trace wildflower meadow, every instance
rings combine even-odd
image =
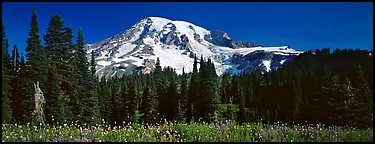
[[[39,126],[28,124],[24,125],[12,124],[2,124],[2,142],[373,142],[373,128],[363,129],[358,129],[351,127],[346,127],[326,126],[322,124],[309,125],[293,124],[288,124],[279,122],[271,124],[255,123],[248,123],[240,124],[234,121],[227,120],[213,123],[198,122],[186,123],[181,123],[164,121],[154,125],[147,125],[135,123],[123,123],[118,126],[111,127],[108,123],[103,121],[102,124],[97,124],[93,126],[85,125],[80,125],[74,122],[68,124],[40,125]]]

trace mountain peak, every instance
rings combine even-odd
[[[168,18],[158,17],[147,17],[144,19],[149,19],[153,21],[172,21],[168,19],[166,19]]]
[[[173,67],[179,75],[184,67],[186,72],[192,72],[192,64],[194,60],[194,56],[203,56],[204,59],[210,58],[213,62],[215,66],[217,74],[221,75],[225,72],[232,74],[237,74],[243,71],[249,72],[259,68],[263,71],[268,71],[276,68],[287,62],[301,52],[285,47],[258,47],[253,43],[241,41],[233,41],[226,32],[214,30],[210,31],[187,21],[171,20],[160,17],[146,17],[125,31],[117,34],[110,38],[105,39],[97,43],[87,45],[88,49],[87,54],[89,59],[91,50],[95,51],[95,59],[97,63],[97,75],[102,76],[111,77],[115,74],[121,76],[125,73],[132,73],[136,72],[143,73],[147,73],[154,69],[155,62],[158,56],[162,67]]]

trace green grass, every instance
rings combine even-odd
[[[53,141],[60,142],[80,142],[84,141],[89,142],[373,142],[373,128],[365,129],[357,129],[349,127],[327,127],[323,125],[289,125],[281,123],[268,124],[256,123],[248,123],[240,125],[238,123],[230,121],[212,123],[196,122],[188,124],[184,123],[166,122],[162,124],[148,126],[139,124],[124,123],[121,126],[111,127],[106,123],[94,126],[80,125],[74,123],[50,126],[51,125],[43,126],[19,125],[15,124],[2,124],[2,142],[13,142],[17,141],[38,142],[49,142]]]

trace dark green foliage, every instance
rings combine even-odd
[[[158,114],[157,118],[159,118],[161,116],[166,115],[167,112],[169,108],[168,107],[167,103],[166,90],[166,86],[167,86],[164,76],[163,78],[163,73],[159,58],[157,58],[157,61],[155,65],[154,77],[156,89],[157,99],[159,100],[158,103]]]
[[[222,82],[220,91],[221,99],[221,103],[226,104],[227,104],[228,100],[230,96],[228,95],[230,95],[229,90],[229,78],[228,80],[229,75],[228,73],[224,73],[222,77]]]
[[[44,39],[46,47],[45,46],[48,57],[48,59],[51,61],[55,61],[59,60],[59,53],[60,53],[64,50],[62,44],[62,39],[63,33],[61,32],[63,28],[64,23],[63,22],[58,14],[55,14],[51,19],[49,22],[49,25],[47,29],[47,33],[48,34],[44,35]]]
[[[245,110],[245,97],[243,92],[243,88],[241,87],[239,91],[240,102],[240,106],[238,114],[238,121],[241,123],[243,123],[247,121]]]
[[[47,86],[45,90],[45,97],[46,101],[45,108],[46,106],[45,113],[46,123],[50,123],[54,121],[63,122],[68,119],[67,117],[65,105],[62,101],[63,101],[63,94],[60,87],[59,75],[57,74],[57,70],[56,65],[52,64],[49,69],[47,82]]]
[[[23,118],[22,117],[23,110],[22,103],[23,99],[21,99],[23,95],[24,91],[22,91],[22,83],[20,83],[23,79],[25,75],[26,66],[25,61],[23,55],[21,58],[19,55],[16,48],[12,51],[13,57],[12,59],[14,59],[14,57],[18,57],[16,59],[17,65],[16,63],[16,68],[12,70],[12,72],[13,78],[11,82],[12,94],[12,99],[11,97],[13,111],[13,115],[15,122],[21,122]],[[16,53],[17,51],[17,55]]]
[[[80,101],[83,96],[79,94],[80,87],[79,85],[80,80],[83,81],[79,77],[81,74],[77,66],[86,64],[86,62],[79,61],[81,56],[80,50],[76,50],[78,54],[75,54],[73,50],[75,49],[71,39],[74,37],[72,33],[72,29],[68,27],[64,27],[64,23],[59,15],[55,14],[50,21],[47,29],[47,33],[44,38],[46,44],[46,48],[50,65],[54,64],[58,67],[57,72],[60,83],[60,88],[63,93],[63,97],[61,102],[63,102],[65,106],[65,111],[68,116],[71,120],[83,120],[83,107]],[[83,37],[78,39],[80,48],[82,48],[82,43]]]
[[[237,96],[239,87],[243,88],[246,102],[245,115],[246,119],[257,119],[262,118],[268,121],[293,121],[297,122],[322,123],[330,125],[348,125],[360,127],[367,127],[372,126],[372,89],[367,85],[371,85],[371,80],[367,77],[371,77],[372,60],[367,51],[363,50],[352,50],[350,49],[336,50],[331,54],[329,49],[323,49],[321,50],[311,51],[301,54],[291,62],[285,65],[281,69],[260,75],[256,71],[250,74],[239,74],[240,86],[234,75],[232,85],[232,92],[233,96]],[[359,65],[366,66],[359,68]],[[346,62],[351,60],[351,64]]]
[[[185,114],[188,108],[189,108],[187,104],[188,102],[188,88],[187,75],[184,70],[184,68],[183,67],[181,78],[181,82],[179,98],[178,108],[178,120],[183,120],[185,116]]]
[[[166,109],[165,114],[165,118],[170,121],[173,121],[177,116],[179,111],[178,110],[179,97],[177,92],[176,83],[174,79],[171,79],[171,81],[167,89],[166,96],[165,94],[166,98],[165,105],[168,105],[168,109]]]
[[[21,86],[23,94],[20,98],[22,99],[22,105],[24,109],[21,113],[23,116],[22,122],[29,122],[31,119],[31,115],[34,109],[34,88],[33,84],[38,81],[40,83],[40,87],[42,91],[46,89],[46,85],[48,70],[48,65],[45,52],[42,46],[39,33],[39,29],[36,12],[33,7],[33,15],[32,13],[30,28],[29,33],[29,37],[26,42],[27,42],[26,53],[27,59],[26,66],[25,75],[21,81]]]
[[[145,123],[147,123],[151,124],[155,122],[154,119],[156,115],[157,109],[157,105],[156,101],[157,101],[156,97],[155,88],[152,87],[154,86],[146,86],[145,88],[144,86],[143,97],[142,111],[144,114],[143,118]]]
[[[13,122],[13,116],[12,111],[10,98],[11,96],[11,90],[10,83],[12,76],[11,78],[10,71],[10,65],[11,67],[10,60],[8,50],[8,41],[6,38],[6,36],[3,23],[2,24],[2,123],[9,123]]]
[[[81,115],[81,120],[85,123],[94,124],[99,121],[98,99],[96,91],[97,87],[96,79],[95,78],[91,71],[89,70],[89,66],[88,61],[86,57],[85,46],[83,34],[81,29],[78,29],[76,48],[76,52],[74,53],[75,57],[74,56],[73,62],[74,68],[77,75],[76,76],[79,88],[78,95],[79,96],[78,103],[80,106],[81,111],[79,112],[82,116]],[[93,63],[92,66],[95,67],[95,63]]]
[[[190,121],[194,120],[194,116],[196,111],[194,108],[194,104],[197,102],[198,94],[198,74],[197,63],[197,59],[198,58],[194,57],[193,71],[191,76],[188,94],[187,112],[186,113],[187,122],[192,122]]]
[[[122,110],[118,108],[120,107],[122,101],[121,100],[120,98],[121,94],[120,84],[118,78],[117,80],[117,75],[116,77],[115,75],[114,80],[111,81],[113,82],[112,91],[111,102],[112,102],[110,106],[111,106],[112,120],[112,125],[115,125],[115,121],[117,123],[121,121],[121,119],[119,113],[120,110]]]
[[[356,117],[358,121],[356,124],[357,124],[361,127],[372,125],[373,117],[373,94],[371,90],[370,89],[367,78],[366,77],[362,67],[359,64],[357,71],[357,77],[358,83],[359,81],[357,93],[354,93],[359,97],[355,98],[353,103],[356,104],[358,109],[355,109],[356,111],[357,112],[355,117]]]
[[[232,100],[233,102],[232,97],[230,97],[228,101],[228,105],[229,104],[227,108],[227,110],[226,117],[231,120],[234,120],[235,115],[234,114],[233,106],[232,103],[233,105]]]
[[[129,82],[128,80],[127,88],[128,86],[127,93],[125,99],[125,104],[126,110],[125,108],[126,113],[126,117],[128,121],[132,121],[130,120],[132,119],[136,109],[137,109],[136,104],[138,103],[136,103],[137,91],[137,83],[136,78],[135,76],[131,76]]]
[[[13,111],[13,117],[16,122],[19,121],[23,117],[19,115],[21,110],[22,105],[21,104],[22,100],[20,98],[20,83],[19,83],[21,78],[20,71],[21,73],[20,64],[20,58],[17,47],[15,44],[12,51],[12,55],[10,63],[11,63],[12,68],[10,69],[10,73],[9,73],[11,77],[10,83],[11,91],[11,97],[9,98],[11,102],[11,104]]]
[[[112,95],[112,91],[110,83],[106,82],[106,81],[105,77],[102,77],[99,86],[99,108],[101,116],[101,118],[105,120],[107,122],[112,122],[111,101],[112,99],[111,100]]]
[[[96,66],[94,54],[94,51],[92,51],[91,54],[91,59],[90,64],[91,70],[90,71],[93,78],[95,75],[96,69],[95,68]]]

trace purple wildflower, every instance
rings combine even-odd
[[[84,138],[83,140],[82,138],[82,142],[90,142],[88,138]]]
[[[90,132],[91,130],[85,128],[85,130],[84,128],[81,132],[82,134],[86,134]]]
[[[260,132],[262,136],[266,136],[266,132],[262,129],[261,128]]]
[[[168,139],[168,141],[171,140],[171,135],[168,135],[167,141]]]
[[[61,142],[61,138],[57,136],[54,137],[54,142]]]
[[[268,131],[269,135],[272,135],[276,133],[277,132],[273,129],[272,129]]]

